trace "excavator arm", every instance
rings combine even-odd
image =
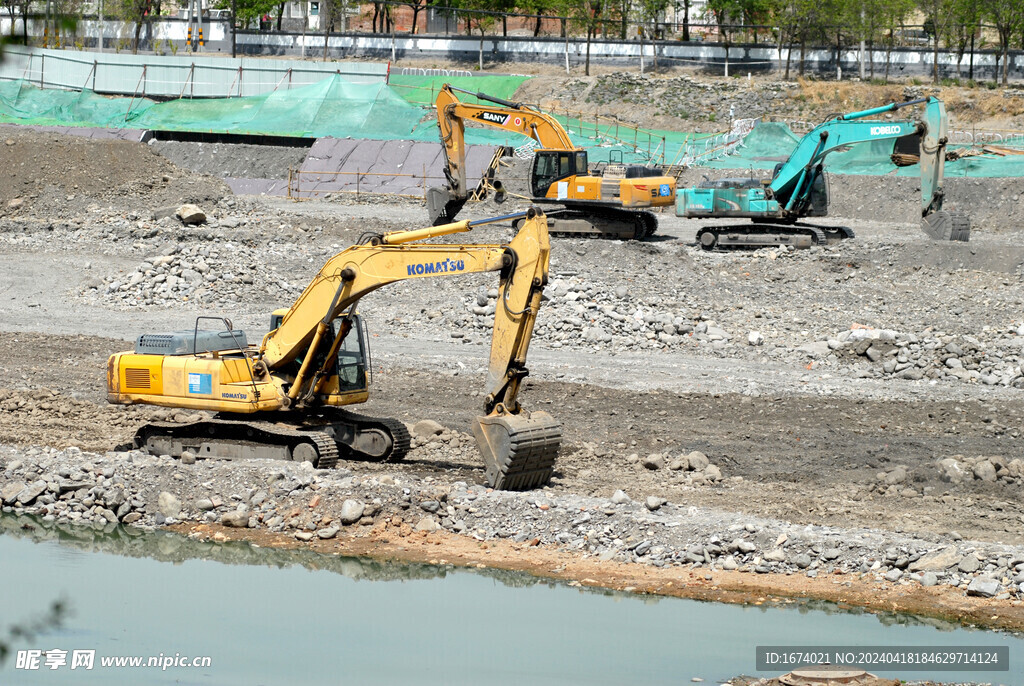
[[[457,215],[469,196],[466,172],[465,122],[469,121],[532,138],[544,149],[563,150],[577,150],[567,132],[555,118],[521,103],[513,102],[482,93],[476,93],[444,84],[435,102],[445,162],[444,173],[449,187],[429,189],[427,199],[430,223],[435,224],[449,222]],[[493,105],[464,103],[457,96],[458,91]]]
[[[948,123],[944,103],[936,98],[929,97],[847,114],[821,124],[803,138],[789,158],[777,171],[770,185],[773,196],[785,214],[795,218],[802,217],[810,201],[810,194],[817,176],[821,174],[825,157],[836,150],[858,143],[880,140],[896,139],[915,134],[920,136],[921,201],[922,227],[931,237],[943,240],[967,240],[969,225],[966,219],[942,211],[944,193],[942,187]],[[884,121],[864,119],[922,103],[926,105],[923,119],[916,121]]]
[[[302,366],[286,390],[284,406],[299,406],[316,400],[324,369],[313,371],[314,359],[332,359],[344,334],[335,338],[324,355],[318,355],[330,337],[325,335],[334,320],[353,310],[360,297],[394,282],[495,271],[500,271],[499,291],[492,332],[484,413],[473,421],[473,431],[485,463],[487,481],[496,488],[521,489],[542,485],[550,478],[561,437],[561,427],[545,412],[525,412],[517,400],[521,382],[527,375],[526,358],[549,270],[550,246],[545,216],[533,207],[525,213],[474,221],[466,221],[420,230],[385,234],[369,243],[350,247],[329,260],[285,315],[279,327],[264,337],[260,357],[271,373],[302,357]],[[419,240],[469,231],[480,224],[526,219],[514,238],[506,245],[434,245],[412,244]]]
[[[545,216],[533,207],[528,212],[480,220],[459,222],[421,230],[387,233],[366,244],[352,246],[332,257],[317,274],[284,316],[279,327],[264,337],[259,357],[271,373],[301,358],[302,365],[287,394],[292,400],[308,396],[309,371],[327,343],[327,331],[334,320],[344,316],[366,294],[397,281],[418,280],[500,270],[499,299],[495,317],[489,366],[488,413],[499,403],[516,412],[518,381],[524,374],[526,356],[544,285],[547,281],[550,247]],[[474,226],[523,218],[527,220],[508,245],[412,244],[419,240],[470,231]]]

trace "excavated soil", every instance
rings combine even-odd
[[[49,217],[58,217],[81,211],[92,203],[129,210],[143,205],[153,208],[190,203],[212,202],[231,193],[219,178],[197,174],[178,167],[145,145],[122,140],[95,140],[5,126],[0,135],[0,165],[3,181],[0,185],[0,217],[9,214],[41,213]]]
[[[609,497],[621,489],[640,504],[649,496],[692,510],[701,523],[729,513],[817,527],[864,528],[948,541],[1024,546],[1023,480],[1007,466],[1019,456],[1024,403],[1019,359],[1024,347],[1018,217],[1009,200],[967,246],[939,246],[922,239],[916,226],[894,217],[857,221],[855,243],[825,249],[705,255],[691,245],[698,225],[664,214],[656,239],[643,243],[572,240],[554,241],[552,287],[533,346],[523,405],[555,414],[566,435],[555,476],[544,498]],[[225,314],[259,340],[271,309],[289,303],[328,255],[355,241],[363,231],[418,227],[426,212],[419,204],[354,201],[294,203],[228,197],[219,181],[177,168],[142,145],[78,140],[47,134],[5,131],[1,144],[0,297],[6,314],[0,330],[0,444],[107,451],[124,445],[154,409],[111,407],[105,399],[106,358],[143,331],[190,329],[197,314]],[[486,313],[492,281],[481,277],[428,289],[406,283],[377,293],[364,304],[373,322],[374,388],[366,413],[440,422],[454,436],[443,450],[420,445],[402,465],[343,463],[357,478],[412,479],[433,484],[482,483],[481,461],[464,436],[482,401]],[[969,600],[957,585],[936,590],[903,583],[884,596],[863,576],[808,578],[803,575],[716,571],[710,581],[699,572],[687,593],[695,597],[812,596],[975,621],[1019,611],[1018,595],[986,602]],[[594,578],[601,585],[667,592],[667,582],[685,573],[590,559],[550,546],[509,544],[495,563],[545,573],[563,559],[566,578]],[[855,325],[896,331],[904,342],[935,338],[938,354],[920,362],[931,376],[905,381],[856,352],[825,345]],[[642,312],[669,313],[672,333],[587,337],[619,301]],[[481,543],[441,532],[408,556],[481,562],[461,548]],[[187,229],[169,218],[151,220],[154,210],[187,200],[198,202],[210,217],[207,226]],[[722,478],[694,480],[668,463],[692,451],[704,452]],[[993,472],[950,479],[938,462],[949,457],[961,464],[988,463]],[[175,264],[175,289],[146,273],[160,256]],[[485,228],[466,241],[506,239],[506,228]],[[382,555],[410,547],[381,532]],[[748,333],[761,330],[768,345],[746,345]],[[877,195],[904,193],[877,179]],[[467,209],[467,216],[484,216],[495,209],[487,205]],[[1004,555],[1001,570],[1024,562]],[[1006,186],[982,186],[988,193],[1007,194]],[[727,335],[708,337],[720,325]]]

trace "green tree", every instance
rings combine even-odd
[[[711,12],[718,27],[720,39],[725,43],[727,50],[731,40],[731,34],[732,24],[737,21],[742,11],[739,0],[710,0],[707,4],[707,10]]]
[[[415,34],[417,29],[418,17],[419,13],[426,10],[428,5],[427,0],[408,0],[410,1],[401,3],[410,8],[413,13],[412,23],[410,29],[410,34]]]
[[[535,15],[534,22],[533,36],[539,36],[542,26],[542,21],[544,16],[556,14],[559,3],[555,0],[521,0],[517,6],[522,13]]]
[[[590,75],[590,64],[591,42],[606,21],[615,19],[613,12],[609,12],[608,0],[574,0],[567,8],[569,17],[572,23],[577,25],[585,31],[586,41],[585,75]]]
[[[1002,85],[1007,87],[1008,79],[1008,56],[1011,40],[1018,29],[1024,26],[1024,7],[1019,0],[985,0],[985,14],[992,21],[996,28],[999,40],[1002,64]],[[998,66],[997,68],[996,80],[998,80]]]
[[[484,66],[484,39],[486,35],[498,22],[498,12],[503,11],[503,0],[456,0],[449,2],[450,6],[463,10],[468,34],[472,34],[474,30],[479,32],[478,68],[482,70]]]
[[[373,2],[372,32],[378,33],[378,24],[380,33],[388,33],[391,31],[392,21],[390,5],[380,2]]]
[[[793,50],[793,46],[801,34],[801,28],[806,25],[811,5],[807,0],[776,0],[772,11],[778,31],[776,38],[778,54],[781,60],[783,47],[786,46],[786,55],[784,75],[784,80],[789,80]]]
[[[891,53],[895,43],[895,33],[897,28],[905,23],[908,17],[915,8],[915,0],[877,0],[877,4],[872,5],[880,19],[879,27],[886,51],[885,81],[888,82],[891,64]]]
[[[955,13],[954,8],[955,0],[918,0],[918,7],[925,16],[926,23],[931,25],[933,37],[933,64],[932,71],[934,84],[939,82],[938,62],[939,42],[939,37],[946,33]],[[1018,0],[1010,0],[1014,3]]]
[[[233,23],[242,28],[259,27],[259,22],[263,16],[277,13],[278,15],[283,14],[277,0],[221,0],[216,4],[216,8],[232,10],[237,14],[233,18]]]
[[[534,20],[533,36],[539,36],[542,26],[542,21],[544,16],[551,15],[556,13],[555,8],[558,3],[554,0],[522,0],[517,5],[518,9],[525,14],[535,15]]]
[[[962,77],[961,67],[964,55],[968,48],[972,43],[972,39],[976,37],[981,30],[982,4],[979,0],[953,0],[953,18],[943,37],[945,44],[956,52],[957,60],[957,78]]]
[[[788,45],[784,78],[789,80],[794,45],[800,45],[799,75],[804,75],[807,44],[820,43],[826,39],[823,19],[828,15],[823,10],[819,0],[774,0],[773,4],[769,6],[768,10],[778,29],[777,42],[780,53],[783,45]]]
[[[759,39],[759,27],[770,25],[774,19],[776,7],[773,0],[740,0],[739,7],[741,22],[746,26],[750,27],[752,34],[753,42],[757,43]]]
[[[646,33],[654,39],[658,39],[657,25],[670,5],[671,0],[639,0],[637,7],[640,21],[638,23],[642,26]],[[657,45],[655,43],[653,53],[654,58],[653,63],[654,69],[658,70],[658,54]]]
[[[682,9],[683,16],[682,29],[682,40],[687,43],[690,39],[690,28],[689,30],[690,16],[691,0],[681,0],[681,2],[677,1],[676,5],[677,17],[680,6]]]
[[[141,31],[143,24],[148,21],[152,7],[152,0],[120,0],[119,6],[116,7],[117,14],[126,22],[134,24],[134,35],[132,43],[132,53],[137,54],[139,46]]]

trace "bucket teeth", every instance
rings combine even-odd
[[[550,480],[561,441],[561,427],[547,412],[538,411],[531,413],[523,412],[517,415],[494,415],[474,418],[473,431],[485,463],[486,482],[493,488],[507,490],[529,490],[543,486]]]
[[[970,234],[970,220],[968,215],[941,210],[925,216],[922,220],[922,229],[933,239],[943,241],[957,241],[968,242]]]

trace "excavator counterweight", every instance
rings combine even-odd
[[[224,319],[226,332],[200,330],[198,320],[193,330],[172,334],[143,334],[132,351],[113,354],[108,361],[108,401],[116,404],[138,403],[216,413],[187,423],[156,422],[139,428],[135,446],[161,454],[233,459],[265,458],[306,461],[322,468],[333,467],[342,459],[400,461],[410,449],[410,436],[403,423],[392,419],[364,417],[342,408],[367,401],[370,382],[365,326],[355,307],[363,295],[400,280],[452,277],[475,272],[499,272],[499,304],[494,317],[484,411],[472,424],[485,464],[486,483],[496,488],[527,489],[543,486],[550,479],[561,440],[561,427],[547,412],[526,412],[517,401],[521,382],[527,374],[526,356],[548,275],[550,250],[546,216],[534,207],[527,212],[374,236],[331,257],[289,309],[272,313],[269,332],[258,346],[247,344],[244,335]],[[519,230],[508,244],[423,244],[422,240],[471,230],[475,226],[500,221],[519,222]]]

